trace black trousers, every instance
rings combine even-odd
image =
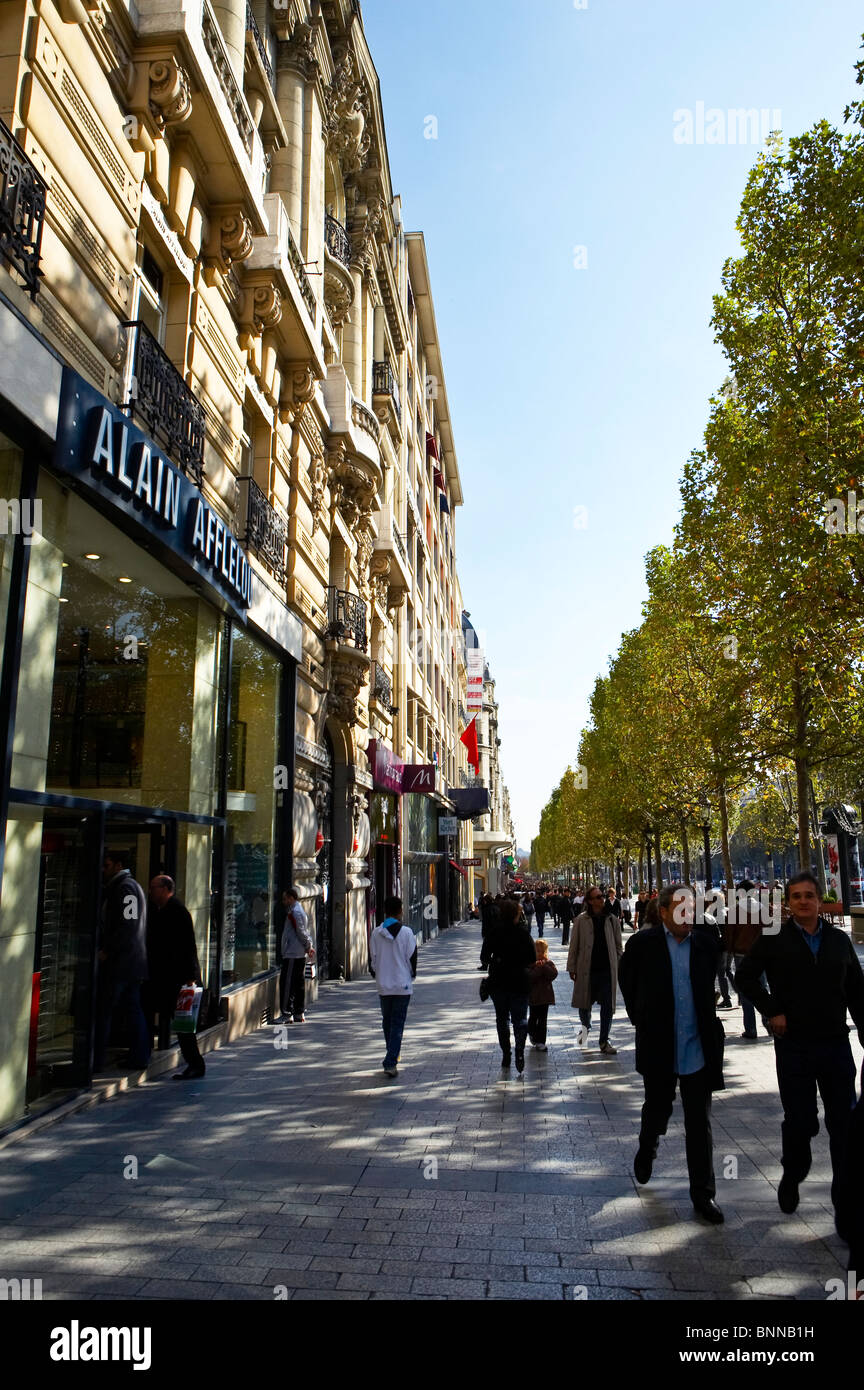
[[[283,960],[280,975],[280,998],[283,1014],[292,1014],[296,1020],[305,1012],[305,957]]]
[[[528,1028],[528,1035],[533,1044],[545,1044],[547,1037],[547,1026],[549,1005],[531,1005],[529,1009]]]
[[[157,1049],[164,1050],[172,1046],[172,1032],[171,1025],[178,995],[182,985],[168,985],[157,982],[147,982],[144,988],[144,1010],[151,1038],[155,1029],[157,1033]],[[184,1063],[193,1070],[204,1072],[205,1064],[199,1050],[195,1034],[176,1034]]]
[[[685,1141],[691,1199],[694,1203],[715,1197],[716,1186],[713,1164],[713,1142],[710,1119],[711,1105],[711,1090],[707,1069],[685,1076],[663,1073],[648,1073],[643,1076],[645,1093],[639,1142],[640,1149],[655,1155],[659,1137],[665,1135],[675,1099],[676,1087],[680,1087],[685,1127]]]
[[[832,1202],[838,1207],[840,1183],[855,1099],[855,1067],[848,1035],[835,1039],[807,1042],[775,1037],[775,1057],[780,1096],[784,1112],[782,1127],[782,1163],[784,1172],[798,1184],[807,1176],[811,1163],[811,1140],[818,1132],[817,1087],[822,1099],[832,1162]]]

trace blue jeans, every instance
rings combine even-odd
[[[94,1069],[99,1072],[104,1064],[106,1050],[115,1013],[119,1010],[124,1014],[129,1047],[129,1060],[132,1067],[142,1069],[147,1066],[151,1052],[151,1036],[141,1004],[141,984],[138,980],[120,981],[102,978],[99,989],[94,1050]]]
[[[781,1127],[783,1173],[797,1183],[803,1181],[809,1171],[811,1162],[811,1140],[818,1132],[817,1087],[822,1100],[833,1171],[832,1200],[837,1207],[848,1135],[855,1103],[855,1067],[848,1035],[835,1039],[802,1041],[781,1037],[774,1040],[776,1065],[780,1096],[785,1116]]]
[[[382,995],[380,999],[383,1028],[387,1049],[383,1067],[389,1069],[395,1068],[399,1059],[404,1028],[411,995],[394,996]]]
[[[599,975],[592,973],[590,977],[590,987],[592,1004],[596,1001],[600,1006],[600,1037],[599,1042],[601,1046],[608,1042],[612,1019],[614,1011],[614,1004],[612,996],[612,983],[610,974]],[[586,1028],[590,1030],[591,1026],[591,1007],[587,1009],[579,1009],[580,1022]]]

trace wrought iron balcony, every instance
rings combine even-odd
[[[351,643],[360,651],[365,653],[368,647],[367,628],[367,608],[365,602],[355,594],[330,587],[328,591],[328,627],[325,635],[329,638]]]
[[[247,3],[246,12],[246,28],[252,35],[271,88],[276,91],[275,78],[272,65],[251,5]]]
[[[397,418],[401,425],[401,406],[397,381],[390,362],[386,361],[373,363],[373,396],[387,396],[391,398]]]
[[[409,562],[406,546],[406,539],[404,534],[394,530],[393,535],[394,541],[399,554],[407,566]]]
[[[351,254],[350,239],[344,226],[328,212],[325,216],[324,230],[325,236],[325,246],[332,256],[346,267],[350,265]]]
[[[392,707],[392,681],[380,663],[376,662],[374,664],[371,694],[375,698],[390,711]]]
[[[236,483],[236,513],[243,533],[241,538],[246,546],[254,552],[267,567],[280,584],[284,585],[286,578],[286,553],[288,545],[288,529],[286,521],[272,506],[264,493],[251,477],[240,477]]]
[[[123,326],[128,332],[130,366],[128,396],[124,406],[135,418],[143,421],[149,432],[188,475],[200,486],[203,479],[204,461],[205,413],[202,405],[144,323],[140,321],[126,321]]]
[[[0,257],[9,261],[21,276],[32,299],[36,299],[42,272],[39,265],[47,194],[47,186],[4,122],[0,121]]]

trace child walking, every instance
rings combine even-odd
[[[542,938],[535,942],[536,962],[529,970],[530,982],[528,1034],[532,1044],[538,1051],[548,1051],[546,1045],[548,1008],[556,1004],[553,983],[558,973],[557,967],[548,957],[548,943]]]

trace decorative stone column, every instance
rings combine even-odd
[[[246,0],[211,0],[213,12],[217,21],[235,78],[241,90],[243,90],[246,20]]]

